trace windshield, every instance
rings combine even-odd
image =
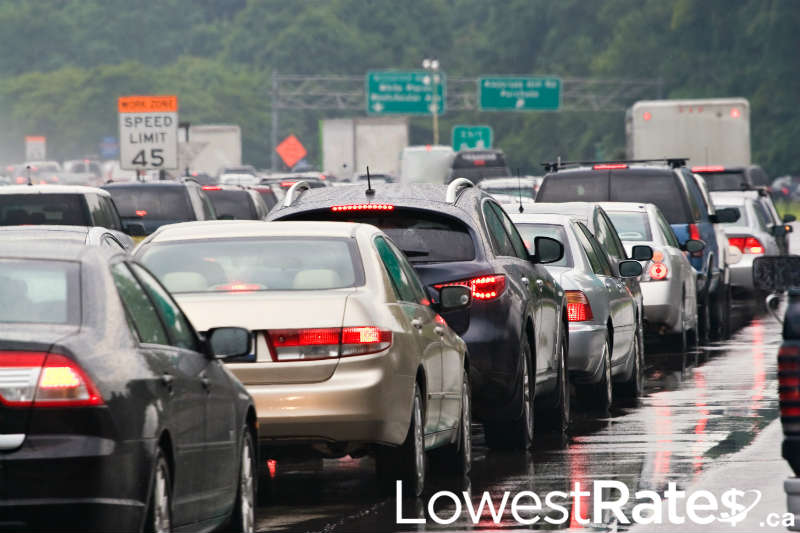
[[[552,263],[548,263],[547,266],[551,266],[572,267],[573,265],[566,233],[563,226],[555,224],[523,223],[517,223],[516,226],[521,235],[529,253],[534,254],[534,242],[536,237],[549,237],[557,240],[564,245],[564,255],[559,261]]]
[[[0,225],[4,226],[25,225],[69,225],[92,226],[83,196],[79,194],[9,194],[0,196]]]
[[[610,217],[622,241],[652,241],[652,236],[648,219],[646,213],[636,212],[621,212],[607,211],[608,216]]]
[[[221,190],[217,191],[205,190],[213,205],[218,219],[230,219],[253,220],[257,218],[255,212],[252,208],[252,202],[248,192],[241,190]]]
[[[747,183],[745,176],[742,172],[703,172],[701,175],[706,182],[709,191],[742,190],[742,185]]]
[[[167,288],[174,293],[209,292],[237,292],[291,290],[325,290],[351,287],[363,284],[362,268],[352,245],[347,239],[329,238],[305,238],[262,237],[159,243],[145,248],[137,258],[158,276]]]
[[[456,219],[428,212],[408,209],[396,209],[389,213],[354,212],[348,211],[333,213],[328,210],[294,215],[289,219],[296,220],[333,220],[371,224],[383,230],[403,252],[411,263],[469,261],[475,259],[475,247],[467,227]]]
[[[122,218],[141,218],[147,220],[189,221],[195,218],[189,202],[188,196],[183,187],[144,186],[110,187],[106,189],[112,197]]]
[[[67,324],[78,324],[80,319],[79,274],[79,265],[75,262],[35,260],[16,260],[0,259],[0,323]]]

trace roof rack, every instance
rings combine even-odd
[[[540,163],[546,172],[556,172],[567,167],[586,166],[604,164],[633,164],[656,163],[665,163],[672,168],[677,168],[684,167],[689,157],[678,157],[674,158],[661,158],[645,159],[627,160],[623,159],[617,160],[593,161],[562,161],[560,160]]]
[[[466,178],[457,178],[449,184],[446,192],[445,201],[450,204],[455,204],[457,199],[457,195],[460,190],[464,188],[469,188],[474,187],[474,183]]]
[[[294,201],[296,192],[299,196],[299,192],[303,191],[307,191],[311,189],[310,185],[305,180],[301,180],[294,183],[289,189],[286,193],[284,199],[283,203],[283,207],[290,207]]]

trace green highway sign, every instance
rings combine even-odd
[[[433,102],[433,86],[436,85],[438,115],[445,113],[446,77],[443,72],[411,71],[404,72],[392,71],[373,71],[367,73],[365,81],[367,113],[375,115],[386,114],[431,114]]]
[[[554,77],[498,77],[479,78],[479,108],[483,111],[501,111],[556,110],[560,107],[561,95],[561,79]]]
[[[484,149],[491,148],[493,135],[492,128],[486,125],[455,125],[452,131],[452,146],[455,151],[470,149]]]

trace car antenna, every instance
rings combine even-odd
[[[517,167],[518,189],[519,209],[518,207],[519,213],[523,213],[524,211],[522,200],[521,183],[520,171],[519,167]]]
[[[368,187],[366,191],[366,195],[369,196],[373,196],[375,195],[375,191],[371,186],[371,178],[369,168],[367,165],[366,170],[368,185]]]
[[[26,170],[27,184],[28,186],[32,186],[31,171],[31,167],[30,165],[26,165]]]

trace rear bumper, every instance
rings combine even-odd
[[[680,312],[680,302],[682,293],[680,280],[674,279],[669,279],[665,281],[649,281],[640,283],[644,302],[644,318],[649,328],[667,327],[672,332],[678,333],[682,327]]]
[[[0,529],[38,528],[107,531],[138,531],[143,522],[156,441],[150,440],[117,442],[99,437],[66,435],[29,435],[21,447],[13,452],[0,454]]]
[[[259,439],[261,447],[288,445],[298,441],[339,443],[350,442],[401,444],[404,440],[409,426],[412,394],[414,387],[414,377],[395,373],[390,354],[383,353],[375,355],[341,359],[336,369],[330,378],[322,382],[260,385],[246,384],[247,389],[254,399],[259,425]]]
[[[759,255],[747,254],[742,254],[741,260],[735,264],[729,267],[731,274],[731,283],[733,286],[743,288],[749,290],[753,290],[754,288],[752,276],[753,260]]]
[[[591,324],[569,323],[569,353],[568,366],[570,373],[574,375],[576,383],[597,383],[602,376],[602,359],[603,347],[606,338],[607,328],[605,324]]]

